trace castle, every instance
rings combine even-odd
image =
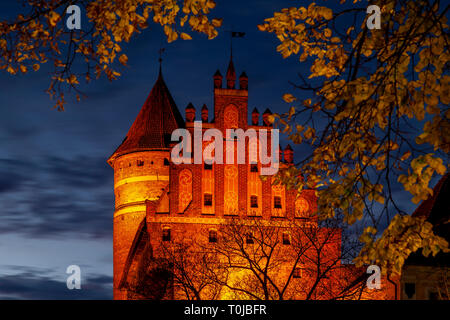
[[[204,244],[203,253],[208,245],[217,245],[221,243],[222,226],[232,224],[242,226],[242,221],[257,221],[258,225],[276,226],[277,232],[271,236],[277,238],[277,257],[284,259],[296,250],[290,249],[295,241],[293,222],[297,226],[308,226],[308,230],[316,230],[314,241],[325,243],[316,259],[325,254],[329,262],[320,284],[311,277],[316,287],[334,287],[330,269],[336,270],[340,277],[351,278],[345,275],[340,262],[341,238],[340,230],[336,228],[318,228],[317,219],[313,217],[317,209],[317,201],[314,190],[289,190],[283,184],[273,184],[274,177],[260,179],[261,161],[229,164],[174,164],[171,158],[171,151],[175,144],[170,138],[175,129],[184,128],[193,133],[196,116],[201,119],[203,131],[214,128],[223,132],[230,128],[252,129],[256,131],[273,128],[268,118],[271,113],[268,109],[261,116],[256,108],[252,111],[250,124],[248,120],[248,78],[244,71],[237,79],[233,62],[230,58],[224,84],[220,70],[213,75],[214,105],[210,116],[208,106],[204,105],[199,113],[191,103],[185,108],[185,119],[180,113],[165,83],[160,69],[158,78],[142,108],[123,141],[107,161],[114,170],[115,209],[114,216],[114,299],[182,299],[191,298],[187,291],[203,299],[240,298],[244,296],[232,295],[232,285],[223,285],[211,296],[183,287],[182,280],[174,274],[174,262],[161,256],[162,249],[166,244],[194,242]],[[281,279],[308,280],[305,272],[307,263],[297,256],[296,264],[287,266],[281,264],[271,270],[273,278]],[[293,150],[289,145],[279,152],[280,170],[293,166]],[[196,255],[191,252],[192,271],[198,276],[202,261],[195,261]],[[292,299],[311,298],[311,293],[294,292],[288,296]],[[249,280],[248,275],[229,274],[241,283]],[[244,242],[246,247],[255,244],[246,231]],[[299,285],[294,283],[287,288],[292,291]],[[203,149],[209,144],[203,142]],[[173,247],[167,252],[175,252]],[[307,237],[304,233],[299,239]],[[198,260],[206,258],[198,256]]]

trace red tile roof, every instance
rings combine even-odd
[[[121,145],[117,149],[110,158],[109,162],[121,155],[132,152],[153,149],[161,149],[169,147],[170,137],[173,131],[178,128],[184,127],[184,121],[164,81],[160,70],[158,78],[149,95]]]

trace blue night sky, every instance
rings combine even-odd
[[[158,50],[162,44],[166,49],[163,65],[164,78],[182,114],[186,105],[191,101],[198,108],[205,102],[209,108],[213,107],[212,76],[218,68],[225,74],[229,59],[229,34],[223,31],[231,29],[247,32],[245,38],[234,40],[234,61],[238,75],[244,70],[249,78],[249,112],[256,106],[261,112],[268,108],[276,112],[286,112],[289,106],[280,97],[290,89],[289,81],[296,81],[298,73],[303,67],[296,58],[283,59],[276,51],[278,42],[274,35],[258,31],[256,26],[281,8],[308,4],[300,1],[238,0],[219,1],[212,15],[224,18],[224,24],[217,38],[208,41],[205,36],[195,35],[192,41],[179,40],[171,44],[165,42],[161,27],[152,25],[127,45],[128,67],[121,69],[122,77],[112,83],[102,78],[83,88],[88,97],[79,103],[68,102],[65,113],[52,110],[53,103],[44,91],[49,85],[48,69],[43,66],[39,72],[16,76],[0,72],[0,299],[50,299],[61,298],[112,299],[112,226],[114,206],[113,171],[106,161],[123,139],[156,80],[158,71]],[[68,290],[66,286],[66,267],[73,264],[80,265],[82,273],[82,290]],[[15,15],[19,6],[13,1],[1,1],[0,6],[0,19],[9,19]],[[403,195],[406,210],[413,210],[409,195]]]

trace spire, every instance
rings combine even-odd
[[[184,121],[164,81],[160,70],[158,78],[144,104],[122,143],[116,150],[109,160],[109,164],[117,157],[123,154],[138,151],[152,149],[169,148],[170,138],[173,131],[178,128],[184,127]]]
[[[232,55],[231,55],[229,64],[226,76],[227,84],[227,88],[230,89],[234,89],[235,87],[235,85],[236,75],[232,58]]]

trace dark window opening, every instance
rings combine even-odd
[[[429,300],[440,300],[439,298],[439,294],[436,292],[429,292]]]
[[[204,163],[204,170],[212,170],[212,164]]]
[[[250,170],[250,172],[257,173],[258,171],[258,165],[256,164],[252,164]]]
[[[274,208],[281,209],[282,207],[281,201],[281,197],[277,196],[275,196],[274,199]]]
[[[144,161],[142,160],[137,160],[137,166],[140,167],[144,166]]]
[[[164,166],[169,166],[170,164],[168,159],[166,158],[164,158]]]
[[[212,194],[204,194],[204,206],[212,206]]]
[[[169,228],[164,228],[163,230],[162,237],[162,241],[171,241],[171,229]]]
[[[249,244],[253,244],[254,242],[254,241],[253,237],[251,233],[247,233],[245,237],[246,243]]]
[[[302,276],[302,268],[295,268],[293,274],[293,278],[301,278]]]
[[[250,207],[253,208],[258,208],[258,200],[257,196],[251,196],[250,199]]]
[[[285,245],[289,245],[291,244],[290,237],[288,233],[283,233],[282,238],[282,243]]]
[[[210,230],[209,233],[209,242],[212,243],[216,243],[217,241],[217,231],[215,230]]]
[[[414,295],[415,293],[415,283],[405,283],[405,293],[410,300]]]

